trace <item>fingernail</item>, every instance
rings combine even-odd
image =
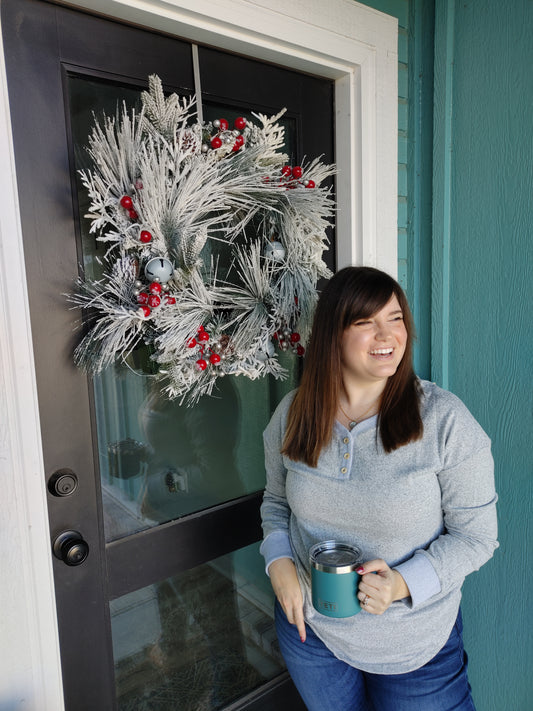
[[[303,644],[305,642],[305,638],[302,636],[300,636],[300,639]]]
[[[360,574],[364,573],[364,569],[361,565],[360,567],[356,569],[356,571],[359,575]]]

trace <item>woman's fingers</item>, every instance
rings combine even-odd
[[[305,642],[306,637],[306,633],[304,617],[303,612],[303,603],[302,605],[293,607],[291,614],[291,616],[287,615],[288,621],[295,625],[298,631],[301,641]]]
[[[390,568],[384,560],[378,559],[365,563],[357,572],[362,576],[358,588],[358,597],[363,609],[373,614],[381,614],[386,611],[393,601],[405,598],[409,595],[409,591],[400,573]]]
[[[303,612],[303,598],[294,563],[290,558],[282,558],[271,563],[268,570],[274,592],[282,607],[290,624],[296,625],[301,641],[304,642],[306,638],[305,622]]]

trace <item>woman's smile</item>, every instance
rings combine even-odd
[[[381,359],[391,356],[393,354],[394,350],[393,348],[388,348],[384,349],[375,349],[371,351],[370,350],[370,355],[375,357],[379,357]]]

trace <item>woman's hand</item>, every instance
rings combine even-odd
[[[305,643],[306,634],[303,610],[303,598],[294,563],[290,558],[281,558],[271,563],[268,570],[274,592],[286,615],[289,623],[296,625],[301,641]]]
[[[409,597],[410,591],[401,574],[397,571],[390,568],[384,560],[377,559],[365,563],[356,571],[362,576],[359,584],[357,596],[361,603],[362,609],[372,614],[382,615],[394,601]]]

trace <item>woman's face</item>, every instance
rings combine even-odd
[[[407,333],[403,318],[403,313],[395,294],[384,307],[368,318],[355,321],[344,332],[341,344],[341,360],[343,377],[352,383],[362,385],[374,384],[380,381],[385,381],[396,372],[405,352],[407,337]]]

